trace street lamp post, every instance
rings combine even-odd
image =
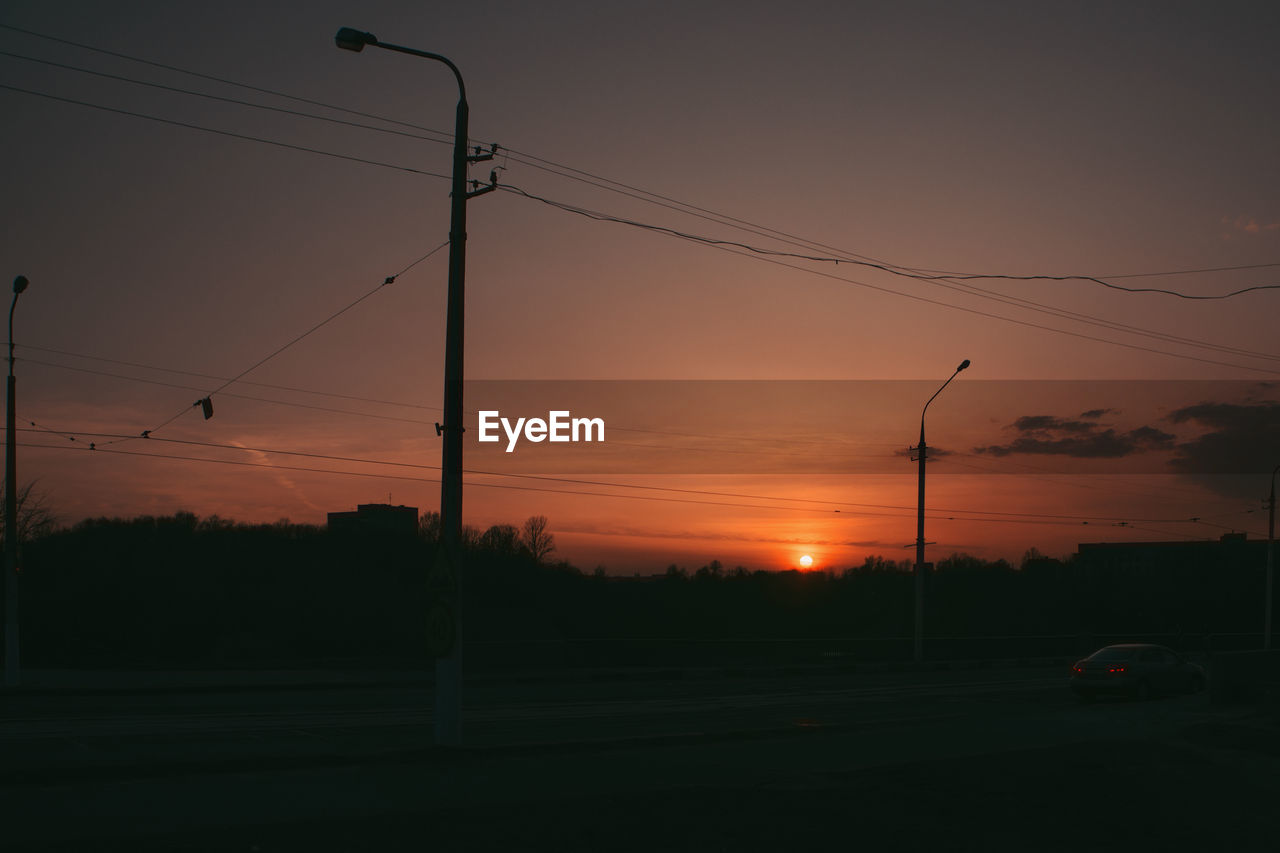
[[[9,366],[7,388],[7,423],[5,501],[4,619],[5,661],[4,683],[7,688],[19,685],[19,642],[18,609],[16,435],[14,355],[13,319],[19,295],[27,289],[29,282],[25,276],[17,276],[13,284],[13,298],[9,315]]]
[[[1269,499],[1269,519],[1266,566],[1265,598],[1264,641],[1263,648],[1267,650],[1271,649],[1273,592],[1273,556],[1275,533],[1276,495],[1276,476],[1280,469],[1278,464],[1272,471]]]
[[[459,87],[453,152],[446,329],[446,343],[443,424],[437,424],[437,435],[443,435],[440,552],[437,558],[436,572],[445,564],[454,599],[454,607],[443,622],[432,626],[433,633],[452,633],[452,638],[445,637],[436,660],[434,724],[436,744],[459,747],[462,742],[461,685],[461,582],[460,560],[462,500],[464,310],[466,199],[493,190],[493,184],[468,194],[466,175],[468,163],[492,158],[492,152],[468,157],[468,106],[463,79],[458,68],[443,55],[381,42],[373,34],[343,27],[334,37],[337,47],[358,52],[367,45],[441,62],[451,70]]]
[[[925,497],[925,471],[927,452],[924,425],[925,414],[929,405],[955,377],[959,373],[970,366],[970,360],[965,359],[956,369],[951,376],[930,398],[922,410],[919,440],[916,450],[919,465],[918,476],[918,501],[916,555],[914,570],[914,661],[918,663],[923,662],[924,575],[925,569],[925,548],[924,525]]]

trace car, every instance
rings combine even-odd
[[[1071,669],[1070,689],[1082,699],[1088,702],[1101,695],[1118,695],[1144,699],[1160,694],[1179,693],[1198,693],[1204,689],[1206,681],[1204,669],[1168,648],[1154,644],[1132,643],[1106,646],[1074,664]]]

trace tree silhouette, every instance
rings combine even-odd
[[[497,524],[490,527],[480,536],[479,543],[480,548],[500,554],[509,555],[518,554],[522,546],[520,532],[515,526],[507,524]]]
[[[528,518],[524,524],[522,533],[523,543],[533,557],[536,562],[540,563],[555,550],[554,537],[548,530],[548,519],[540,514]]]
[[[418,530],[420,537],[430,543],[437,543],[440,537],[441,525],[440,512],[428,511],[420,515]]]
[[[16,502],[17,508],[17,531],[19,544],[37,539],[50,533],[57,527],[57,518],[52,511],[46,496],[35,488],[35,482],[31,482],[18,490]],[[0,524],[0,547],[4,547],[4,527]],[[0,486],[0,506],[4,498],[3,486]]]

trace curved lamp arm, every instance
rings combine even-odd
[[[965,359],[956,369],[951,376],[929,399],[922,410],[921,420],[920,443],[924,444],[924,418],[928,407],[933,401],[961,371],[968,368],[971,363],[969,359]]]

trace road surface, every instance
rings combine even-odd
[[[913,849],[952,838],[998,838],[980,849],[1049,849],[1082,829],[1068,819],[1112,788],[1128,802],[1169,804],[1181,827],[1164,846],[1212,840],[1234,826],[1238,850],[1264,831],[1252,822],[1277,795],[1275,729],[1250,714],[1210,708],[1206,695],[1084,705],[1068,694],[1063,673],[1049,667],[928,672],[853,673],[836,669],[737,673],[669,670],[655,673],[551,674],[470,684],[465,695],[465,750],[438,750],[431,744],[431,688],[410,678],[387,684],[212,685],[193,690],[50,690],[0,696],[0,804],[7,850],[293,850],[424,849],[434,840],[462,849],[763,849],[802,837],[815,844],[828,833],[864,833],[882,849]],[[1106,818],[1101,837],[1076,839],[1094,850],[1128,838],[1135,827]],[[1032,845],[1025,836],[1051,813],[1062,826]],[[950,814],[948,828],[928,815]]]

